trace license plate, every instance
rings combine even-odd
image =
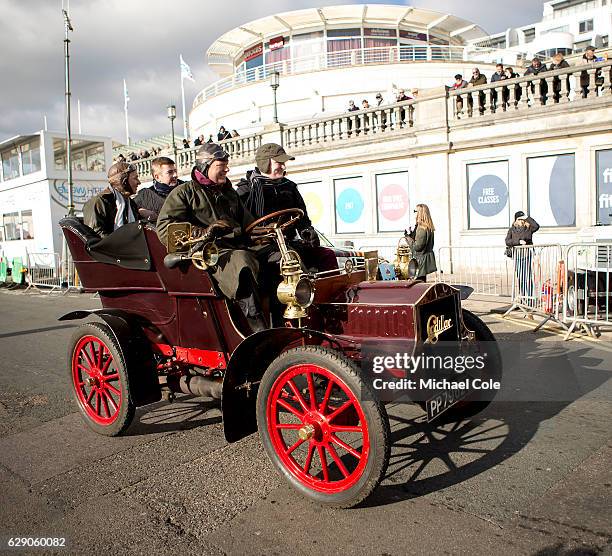
[[[439,416],[464,398],[469,393],[469,389],[454,389],[452,390],[445,390],[437,394],[433,397],[426,401],[427,421],[430,422]]]

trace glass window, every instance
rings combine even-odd
[[[20,240],[19,221],[19,212],[14,212],[12,213],[8,213],[3,215],[3,225],[5,236],[5,241]]]
[[[327,31],[327,38],[340,37],[361,37],[361,30],[358,28],[353,28],[351,29],[331,29]]]
[[[21,211],[21,225],[22,239],[26,240],[34,238],[34,231],[32,210],[28,210],[24,211]]]
[[[4,180],[8,180],[16,178],[20,176],[19,169],[19,156],[17,148],[14,148],[9,150],[2,153],[2,160]]]
[[[36,138],[29,143],[20,146],[21,151],[23,172],[24,175],[36,172],[41,170],[40,147],[40,139]]]
[[[593,19],[588,19],[590,20],[586,20],[579,22],[579,32],[580,34],[592,31],[593,29]]]
[[[98,144],[93,147],[86,150],[86,155],[87,171],[105,172],[104,144]]]

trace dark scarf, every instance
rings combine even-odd
[[[171,186],[154,180],[153,183],[153,188],[157,194],[164,198],[166,198],[169,194],[169,193],[175,188]]]
[[[265,215],[265,197],[263,191],[265,187],[277,187],[289,181],[286,177],[272,179],[266,176],[262,175],[258,168],[256,168],[252,171],[247,173],[247,179],[249,183],[250,189],[245,205],[254,216],[259,217]]]

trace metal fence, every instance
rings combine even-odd
[[[512,292],[512,260],[505,256],[502,248],[498,246],[464,246],[458,247],[453,246],[449,247],[441,247],[438,251],[436,264],[438,269],[437,281],[463,285],[473,288],[473,293],[500,296],[509,296]]]
[[[65,294],[72,290],[79,288],[79,281],[74,264],[71,260],[67,261],[63,261],[58,253],[28,253],[27,260],[27,264],[26,281],[28,285],[26,291],[32,291],[49,294],[54,293],[61,293]]]

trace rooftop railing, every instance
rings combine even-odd
[[[202,90],[194,99],[193,108],[225,91],[241,86],[268,79],[272,73],[278,72],[285,76],[322,70],[374,64],[382,64],[409,63],[429,61],[452,62],[459,62],[474,58],[478,58],[492,53],[496,49],[445,45],[401,45],[399,46],[366,48],[333,52],[322,52],[303,57],[289,59],[260,66],[242,71],[237,71],[232,75],[219,80]]]

